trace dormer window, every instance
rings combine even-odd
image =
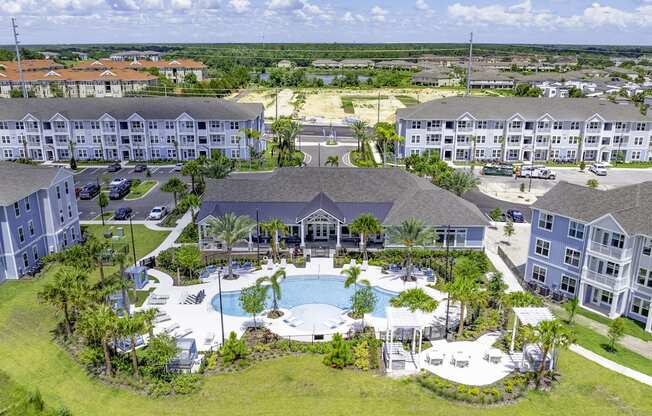
[[[111,76],[115,77],[117,75],[109,70],[105,70],[107,71],[103,71],[100,76],[102,77],[107,76]]]
[[[48,77],[54,76],[58,77],[62,76],[60,74],[54,71],[50,71],[48,72],[47,72],[45,76]]]

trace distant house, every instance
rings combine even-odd
[[[483,89],[487,88],[496,89],[512,89],[515,85],[515,80],[501,73],[497,72],[484,71],[482,72],[473,72],[471,75],[470,86],[474,89]]]
[[[79,60],[88,60],[89,58],[89,57],[88,53],[82,52],[72,52],[72,54],[77,56]]]
[[[162,56],[162,52],[152,51],[124,51],[120,52],[117,52],[110,55],[110,59],[114,61],[120,61],[135,60],[144,60],[159,61]]]
[[[277,67],[280,68],[290,68],[294,67],[294,63],[288,60],[282,60],[277,63]]]
[[[406,70],[417,69],[420,67],[417,63],[401,60],[388,60],[386,61],[382,61],[375,63],[375,67],[379,69],[397,69]]]
[[[155,68],[158,69],[159,73],[169,79],[177,83],[184,82],[186,75],[193,73],[199,82],[206,78],[206,74],[207,66],[200,62],[190,59],[157,60],[157,61],[142,60],[120,61],[115,61],[107,59],[101,59],[92,61],[83,62],[73,68],[74,70],[83,71],[94,70],[98,71],[111,70],[143,70]]]
[[[37,166],[0,161],[0,222],[2,226],[0,230],[0,281],[19,278],[42,257],[54,252],[58,252],[79,241],[81,236],[75,191],[75,186],[72,172],[62,168]],[[32,124],[31,118],[27,117],[22,121],[29,129]],[[12,157],[19,158],[20,154],[16,152]]]
[[[420,85],[430,85],[439,87],[448,86],[454,86],[458,84],[460,80],[457,78],[451,75],[449,71],[432,69],[430,70],[422,71],[412,76],[412,83]]]
[[[374,67],[374,63],[372,60],[364,59],[345,59],[341,61],[341,67],[344,68],[363,68]]]
[[[340,68],[341,66],[340,62],[328,59],[319,59],[312,62],[311,65],[316,68]]]
[[[61,53],[55,52],[43,51],[45,52],[40,52],[44,59],[55,59],[59,58],[60,54]]]

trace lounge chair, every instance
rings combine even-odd
[[[328,320],[324,322],[324,325],[331,329],[333,329],[337,327],[338,325],[331,320]]]
[[[180,327],[179,324],[175,323],[172,324],[168,326],[169,327],[164,328],[163,332],[168,335],[175,331],[176,330]]]
[[[365,259],[362,263],[361,269],[364,271],[366,271],[368,268],[368,261],[366,260]]]
[[[284,258],[282,258],[280,262],[280,268],[285,269],[287,266],[287,260]]]
[[[154,318],[153,321],[154,324],[159,324],[171,320],[170,316],[166,314],[162,315],[161,315]]]
[[[175,332],[174,337],[177,338],[181,338],[185,337],[193,332],[192,329],[188,328],[181,330]]]

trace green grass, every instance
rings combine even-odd
[[[625,162],[627,163],[612,162],[611,167],[614,168],[636,168],[645,169],[652,168],[652,161],[643,161],[639,162]]]
[[[125,200],[132,200],[140,198],[144,196],[148,192],[155,186],[156,186],[158,182],[153,180],[144,180],[136,186],[131,188],[130,192],[125,198]]]
[[[353,114],[355,113],[353,103],[351,99],[349,98],[345,98],[343,95],[341,98],[342,108],[345,113],[349,114]]]
[[[164,231],[157,231],[151,230],[140,224],[133,224],[134,236],[134,241],[136,249],[136,258],[140,259],[158,247],[168,234],[170,232]],[[107,225],[103,227],[102,225],[82,225],[82,229],[87,233],[96,237],[101,240],[104,240],[103,232],[111,228],[117,228],[118,226],[113,226]],[[125,237],[119,241],[127,244],[130,248],[130,254],[132,244],[130,227],[122,225],[124,231]],[[132,255],[129,254],[130,261],[133,261]]]
[[[129,290],[128,294],[129,294],[130,301],[136,306],[134,307],[141,307],[149,295],[154,289],[153,287],[152,289],[146,290],[139,290],[135,291],[135,300],[134,298],[133,291]]]
[[[646,332],[644,326],[644,324],[629,318],[623,316],[623,320],[625,324],[625,334],[647,341],[652,341],[652,333]],[[611,324],[612,320],[606,317],[585,309],[577,307],[577,314],[588,318],[608,326]]]
[[[395,97],[404,105],[407,107],[413,106],[419,104],[419,101],[414,97],[406,95],[396,95]]]
[[[238,161],[236,167],[236,171],[241,172],[269,171],[278,167],[276,156],[276,152],[272,157],[271,149],[271,145],[264,153],[261,161],[251,161],[251,164],[248,160]],[[304,161],[304,153],[298,150],[293,151],[291,166],[298,166]]]

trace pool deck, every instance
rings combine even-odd
[[[158,279],[158,283],[150,281],[147,288],[154,288],[152,294],[138,310],[157,308],[171,319],[156,325],[155,333],[167,330],[172,335],[186,334],[185,337],[195,338],[199,350],[208,350],[217,346],[221,341],[220,313],[213,308],[211,301],[218,293],[218,284],[216,275],[206,283],[189,286],[173,286],[172,277],[158,270],[151,269],[147,272]],[[257,324],[262,323],[272,331],[280,336],[310,342],[315,334],[323,335],[326,340],[330,339],[334,333],[347,333],[352,325],[360,325],[361,321],[356,321],[338,313],[340,309],[329,305],[319,305],[306,307],[296,306],[292,311],[284,310],[284,318],[270,319],[264,316],[256,316]],[[424,325],[436,321],[441,322],[446,310],[445,294],[426,286],[425,278],[420,278],[415,282],[403,282],[397,274],[384,274],[379,267],[369,266],[367,270],[362,272],[361,278],[368,280],[371,285],[380,289],[397,293],[407,289],[420,287],[440,303],[437,309],[431,314],[424,317]],[[315,258],[302,269],[289,265],[285,268],[287,277],[308,275],[323,278],[330,276],[340,276],[343,269],[333,269],[333,260],[329,258]],[[222,280],[222,292],[238,291],[254,284],[258,278],[271,275],[278,266],[273,270],[264,269],[241,275],[237,280]],[[232,330],[240,337],[252,322],[254,318],[224,315],[224,331],[226,338]],[[365,315],[364,323],[375,327],[377,331],[385,331],[387,319]],[[197,293],[203,289],[206,294],[201,304],[183,304],[185,297]],[[160,305],[150,305],[150,298],[168,296],[167,303]],[[289,316],[294,316],[303,323],[293,326],[283,321]],[[459,309],[451,303],[451,313],[454,320],[459,318]],[[338,317],[342,317],[341,322],[325,323],[332,319],[339,321]]]

